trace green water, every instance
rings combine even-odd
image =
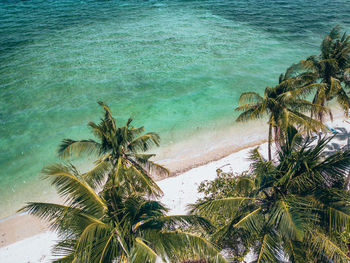
[[[79,1],[67,0],[63,1],[0,1],[0,136],[0,216],[5,216],[17,209],[26,200],[45,196],[49,190],[37,182],[42,166],[58,160],[55,153],[62,138],[91,138],[86,125],[88,121],[98,121],[102,113],[96,102],[101,100],[110,105],[115,117],[123,122],[130,116],[135,119],[135,125],[144,125],[148,131],[157,131],[161,136],[164,148],[171,142],[181,141],[185,136],[195,134],[198,130],[213,129],[216,123],[226,120],[226,125],[234,125],[234,107],[241,92],[250,90],[261,91],[268,85],[274,85],[280,75],[289,65],[317,52],[319,44],[325,34],[337,23],[350,30],[350,6],[347,1],[295,1],[291,4],[286,1]]]

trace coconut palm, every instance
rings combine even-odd
[[[79,156],[82,154],[97,154],[98,157],[93,168],[83,175],[84,179],[95,189],[100,187],[106,183],[106,177],[108,178],[108,182],[107,186],[111,187],[112,185],[117,186],[122,184],[126,185],[125,189],[134,192],[146,192],[150,195],[159,196],[163,193],[150,176],[161,176],[168,175],[169,171],[165,168],[155,163],[150,159],[156,155],[145,153],[153,146],[159,146],[160,139],[157,133],[150,132],[143,135],[144,127],[135,128],[131,126],[132,119],[129,119],[124,126],[118,127],[115,119],[113,118],[109,107],[102,102],[99,103],[105,111],[104,118],[97,124],[89,122],[88,126],[91,128],[93,133],[98,140],[79,140],[65,139],[60,146],[58,152],[60,157],[64,159],[75,155]]]
[[[278,85],[272,88],[268,87],[265,88],[264,96],[262,96],[256,92],[246,92],[242,93],[239,99],[239,104],[235,111],[244,111],[237,117],[236,121],[240,122],[262,118],[264,116],[268,116],[269,131],[268,134],[268,157],[270,161],[271,159],[272,130],[274,129],[275,139],[276,145],[279,141],[279,137],[282,136],[287,127],[291,125],[294,125],[308,131],[314,131],[325,128],[323,124],[309,117],[304,113],[318,110],[320,113],[328,110],[321,106],[316,105],[302,98],[306,94],[313,88],[313,74],[305,73],[293,78],[291,75],[294,70],[294,66],[292,66],[283,74],[280,77]]]
[[[251,153],[251,178],[254,182],[254,186],[248,194],[233,195],[218,199],[200,201],[191,208],[194,214],[205,216],[210,219],[220,211],[227,221],[213,236],[217,239],[223,238],[234,231],[243,230],[241,240],[246,242],[253,251],[256,257],[254,262],[349,262],[350,258],[346,256],[347,251],[346,242],[342,242],[340,236],[344,231],[348,232],[350,228],[350,194],[343,189],[345,179],[350,167],[350,151],[339,152],[326,156],[324,152],[326,144],[331,140],[323,138],[316,143],[309,139],[303,139],[294,128],[288,128],[287,136],[278,154],[277,163],[263,159],[257,148]]]
[[[311,56],[305,60],[300,62],[306,69],[316,74],[317,90],[313,100],[314,103],[320,105],[326,105],[327,102],[333,99],[342,107],[347,115],[350,107],[350,99],[344,88],[346,87],[350,87],[350,36],[345,33],[341,36],[339,26],[337,26],[324,38],[320,48],[321,50],[321,54],[317,56]],[[316,110],[312,113],[321,121],[323,121],[324,113]]]
[[[193,234],[184,231],[189,228],[209,230],[211,226],[206,220],[198,216],[190,215],[184,216],[180,215],[166,216],[167,209],[160,202],[146,199],[138,194],[129,194],[122,188],[115,187],[99,193],[95,191],[90,183],[85,180],[83,175],[72,165],[55,164],[43,169],[43,172],[56,188],[64,203],[60,204],[50,203],[28,203],[21,211],[27,212],[48,222],[52,229],[58,232],[60,240],[54,248],[53,255],[59,258],[53,262],[97,263],[128,262],[139,263],[155,262],[161,260],[169,262],[179,262],[187,260],[194,260],[203,259],[207,262],[226,262],[216,248],[198,234]]]

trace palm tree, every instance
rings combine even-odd
[[[338,152],[328,156],[324,154],[325,147],[330,139],[323,138],[316,143],[310,139],[303,139],[294,128],[289,128],[284,143],[278,153],[278,159],[276,163],[264,159],[256,148],[251,155],[251,178],[254,182],[254,186],[248,194],[242,194],[224,197],[219,199],[203,200],[192,206],[192,210],[194,214],[205,216],[210,219],[220,211],[222,212],[226,223],[213,235],[216,239],[225,237],[233,231],[243,231],[240,237],[255,253],[255,262],[349,262],[350,258],[346,256],[347,250],[346,243],[341,241],[340,236],[342,232],[350,230],[350,197],[348,192],[343,189],[345,179],[350,167],[350,151]]]
[[[134,192],[144,192],[157,197],[162,195],[162,191],[153,180],[150,175],[161,176],[168,175],[169,171],[160,165],[155,163],[150,160],[155,154],[145,153],[153,146],[159,146],[160,139],[158,134],[152,132],[141,135],[144,131],[144,127],[134,128],[130,125],[132,121],[131,117],[124,126],[118,127],[114,118],[113,118],[109,107],[102,102],[99,102],[105,112],[104,117],[98,125],[90,121],[88,125],[92,130],[93,134],[97,137],[98,141],[92,140],[79,140],[65,139],[60,146],[58,153],[61,158],[68,158],[73,155],[90,154],[95,153],[98,157],[93,168],[82,176],[95,190],[106,183],[106,177],[108,178],[106,187],[118,186],[122,184],[126,185],[125,189]]]
[[[317,90],[313,100],[313,103],[324,106],[330,100],[335,99],[344,110],[347,117],[350,106],[350,99],[343,87],[350,87],[350,36],[345,33],[341,36],[340,33],[340,27],[337,26],[324,38],[320,48],[321,50],[321,54],[317,56],[311,56],[305,60],[299,63],[316,75]],[[323,120],[324,113],[317,110],[313,112],[321,122]]]
[[[53,262],[96,263],[128,262],[139,263],[150,263],[160,259],[169,262],[177,262],[203,259],[207,262],[227,262],[210,243],[198,234],[194,234],[180,230],[189,228],[209,230],[211,226],[206,219],[193,215],[180,215],[166,216],[167,209],[159,202],[146,199],[140,195],[134,194],[129,195],[123,188],[115,187],[98,193],[93,188],[84,178],[73,165],[54,164],[43,169],[43,172],[55,187],[65,204],[31,202],[21,209],[48,222],[52,229],[57,231],[61,240],[57,243],[53,251],[55,256],[59,258]]]
[[[315,86],[310,83],[313,81],[313,74],[304,73],[296,77],[290,76],[294,70],[294,66],[292,66],[283,74],[280,77],[278,85],[272,88],[268,87],[265,88],[264,96],[262,96],[256,92],[246,92],[242,93],[239,99],[239,104],[235,111],[244,111],[237,117],[236,121],[240,122],[262,118],[264,116],[268,116],[269,131],[268,134],[268,157],[270,161],[271,159],[272,130],[274,129],[276,145],[279,141],[279,137],[283,135],[288,126],[294,125],[308,131],[312,130],[314,131],[325,128],[321,123],[311,118],[303,113],[317,110],[320,112],[327,111],[327,109],[321,106],[316,105],[302,98],[307,93]]]

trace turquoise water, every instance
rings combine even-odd
[[[55,1],[0,1],[0,150],[0,215],[7,215],[6,211],[17,209],[26,200],[45,195],[47,191],[37,183],[41,167],[57,160],[55,152],[60,141],[64,138],[90,138],[89,130],[85,127],[88,121],[98,121],[101,111],[96,102],[101,100],[110,105],[114,115],[124,121],[130,116],[135,117],[135,125],[144,125],[148,131],[160,132],[164,148],[169,141],[180,141],[186,135],[193,135],[199,130],[212,129],[216,123],[226,120],[226,125],[234,125],[234,109],[240,92],[251,90],[262,91],[265,86],[275,84],[279,76],[289,65],[317,52],[319,44],[323,37],[334,25],[339,24],[350,32],[350,6],[348,1],[274,1],[241,0],[231,1],[206,0],[196,1],[83,1],[66,0]],[[34,184],[38,187],[25,187]]]

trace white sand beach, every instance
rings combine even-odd
[[[255,147],[250,147],[235,153],[216,161],[211,162],[205,165],[194,168],[174,177],[170,177],[157,182],[160,187],[163,191],[164,195],[161,201],[170,209],[170,214],[185,214],[187,205],[196,201],[200,196],[197,191],[199,184],[204,180],[213,180],[216,176],[216,170],[220,168],[225,171],[241,172],[249,168],[249,164],[247,157],[250,150]],[[24,239],[4,247],[0,248],[0,258],[2,263],[23,263],[50,262],[51,257],[50,248],[54,243],[58,236],[54,233],[49,231],[44,232]],[[267,152],[267,143],[265,143],[260,146],[262,152]],[[19,215],[18,220],[21,219]]]
[[[199,184],[204,180],[213,180],[216,176],[216,170],[220,168],[224,171],[229,171],[239,173],[249,168],[248,153],[256,146],[246,148],[215,161],[210,162],[204,165],[191,169],[176,176],[167,178],[157,182],[160,187],[164,191],[164,195],[161,201],[171,209],[170,214],[182,214],[186,213],[186,206],[191,203],[194,203],[200,196],[197,191]],[[50,248],[55,242],[57,235],[49,231],[43,226],[39,234],[34,235],[4,246],[0,247],[0,261],[3,263],[23,263],[50,262],[51,257]],[[335,139],[331,142],[330,146],[335,150],[342,146],[348,144],[348,137],[350,130],[350,122],[345,122],[343,118],[337,118],[335,121],[326,123],[329,127],[339,132]],[[0,230],[6,232],[1,235],[11,232],[11,228],[23,228],[21,221],[25,223],[21,217],[27,217],[25,216],[18,216],[14,219],[17,223],[12,222],[12,226],[5,222],[0,222]],[[262,154],[267,155],[267,143],[264,143],[259,146]],[[6,226],[10,227],[7,230]]]

